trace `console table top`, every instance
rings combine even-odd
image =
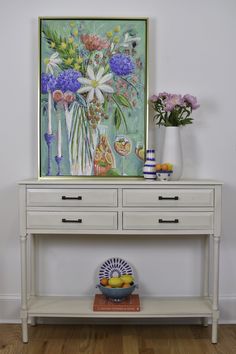
[[[118,178],[86,177],[53,178],[46,178],[38,179],[37,178],[31,179],[21,180],[18,184],[23,185],[34,185],[38,184],[43,185],[94,185],[94,184],[99,185],[140,185],[144,186],[147,185],[151,186],[151,185],[155,186],[159,185],[163,186],[178,185],[221,185],[224,183],[216,180],[206,179],[183,179],[176,181],[163,181],[163,182],[155,180],[147,180],[143,178],[132,178],[128,177]]]

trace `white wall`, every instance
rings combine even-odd
[[[195,112],[194,124],[182,130],[185,166],[184,175],[191,178],[212,178],[224,181],[223,204],[223,232],[220,273],[221,321],[236,322],[236,259],[235,254],[236,240],[235,235],[236,161],[235,157],[236,149],[235,92],[236,72],[235,68],[236,56],[235,40],[236,28],[235,16],[236,6],[235,0],[178,0],[147,0],[143,2],[135,0],[101,1],[21,0],[0,0],[0,100],[1,104],[0,129],[0,308],[0,321],[13,321],[19,318],[20,271],[17,206],[17,180],[37,176],[37,49],[38,39],[37,16],[144,16],[150,18],[150,95],[163,90],[173,92],[195,94],[201,103],[201,108]],[[78,240],[73,235],[66,238],[58,237],[56,246],[51,236],[40,241],[39,268],[39,288],[41,293],[72,294],[92,293],[94,289],[96,267],[107,258],[113,256],[123,257],[136,267],[139,276],[140,292],[148,294],[198,294],[201,288],[200,283],[202,268],[201,243],[198,239],[168,240],[142,237],[137,240],[125,237],[105,237],[99,241],[96,237],[83,237]],[[157,146],[152,128],[150,138],[150,145]]]

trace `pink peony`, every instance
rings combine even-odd
[[[150,98],[151,103],[152,102],[156,102],[158,100],[158,96],[154,95],[153,94]]]
[[[199,107],[196,97],[188,94],[183,96],[178,94],[173,94],[165,92],[162,92],[157,95],[150,96],[150,101],[154,110],[156,112],[154,116],[157,125],[161,126],[162,125],[167,127],[176,126],[184,126],[193,122],[193,118],[190,116],[193,110]]]
[[[185,102],[194,110],[200,107],[200,106],[197,101],[197,98],[196,97],[189,94],[185,94],[187,95],[184,95],[183,100],[184,98],[184,102]]]
[[[181,95],[173,94],[169,94],[165,101],[165,111],[167,112],[171,112],[177,106],[183,106],[184,102],[183,103],[183,99]]]

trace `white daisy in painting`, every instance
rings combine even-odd
[[[60,53],[56,52],[52,54],[50,58],[46,58],[44,61],[44,62],[46,65],[46,73],[47,73],[51,72],[49,73],[53,74],[61,69],[59,66],[62,62],[62,60],[59,56],[59,54]]]
[[[112,74],[110,73],[103,76],[105,69],[102,67],[100,67],[96,75],[95,75],[94,71],[90,65],[88,65],[87,72],[87,74],[88,78],[77,78],[80,83],[85,85],[76,92],[80,93],[84,93],[88,92],[87,99],[87,103],[91,102],[94,98],[95,94],[100,103],[102,104],[104,102],[104,98],[103,93],[113,93],[114,91],[113,89],[110,85],[106,84],[104,84],[112,78]]]

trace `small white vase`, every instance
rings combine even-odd
[[[173,172],[171,176],[171,180],[178,180],[181,178],[183,170],[183,164],[182,149],[180,132],[180,128],[178,127],[166,127],[165,130],[164,142],[163,146],[162,157],[162,163],[169,163],[173,164]]]

